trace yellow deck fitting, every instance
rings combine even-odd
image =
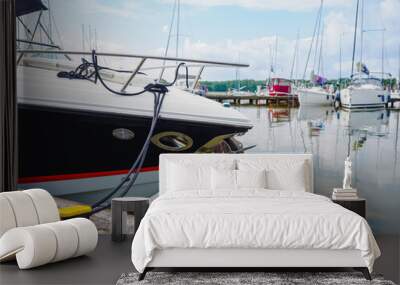
[[[88,205],[74,205],[69,207],[59,208],[60,219],[66,219],[75,217],[82,216],[89,214],[92,212],[92,207]]]

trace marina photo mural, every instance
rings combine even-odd
[[[149,1],[64,0],[16,0],[18,126],[19,130],[19,189],[42,188],[59,198],[85,203],[100,211],[110,206],[110,197],[137,196],[156,197],[159,190],[159,155],[166,153],[313,153],[314,177],[314,192],[330,198],[338,194],[333,189],[351,183],[358,197],[367,200],[366,216],[374,234],[387,238],[397,247],[397,266],[399,266],[400,224],[400,0],[232,1],[153,0]],[[399,282],[400,274],[392,270],[387,273]]]

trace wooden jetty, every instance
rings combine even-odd
[[[271,105],[282,106],[280,105],[295,107],[299,106],[298,98],[296,95],[276,96],[269,96],[247,95],[238,95],[218,94],[214,94],[210,93],[206,95],[206,98],[218,101],[219,102],[230,102],[236,105],[241,105],[243,101],[243,103],[253,105]]]

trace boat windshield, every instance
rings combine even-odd
[[[358,86],[367,84],[376,86],[381,87],[382,85],[381,80],[377,78],[356,78],[352,80],[352,85]]]

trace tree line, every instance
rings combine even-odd
[[[208,91],[213,92],[227,92],[228,90],[239,89],[239,85],[243,91],[256,92],[257,90],[257,86],[261,85],[265,89],[266,81],[264,80],[244,79],[240,81],[240,85],[238,80],[214,81],[202,81],[199,83],[203,86],[207,87]],[[340,84],[341,89],[345,87],[350,83],[350,78],[341,78],[340,80],[336,79],[332,80],[328,80],[327,84],[335,85]],[[384,86],[390,86],[391,89],[395,89],[397,86],[397,81],[394,77],[390,79],[384,79],[383,82]],[[309,85],[312,83],[308,80],[295,80],[296,84],[303,85]]]

